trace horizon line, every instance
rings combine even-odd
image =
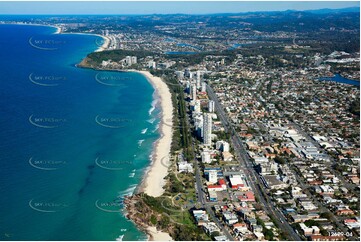
[[[225,12],[203,13],[131,13],[127,14],[121,13],[108,13],[96,14],[88,13],[90,14],[84,13],[50,13],[48,14],[44,13],[34,14],[24,13],[26,14],[18,13],[14,14],[8,13],[0,13],[0,16],[8,15],[25,16],[71,16],[75,15],[88,16],[136,16],[159,15],[206,15],[229,14],[236,14],[259,13],[264,13],[281,12],[285,12],[289,11],[294,12],[303,12],[323,10],[340,10],[353,9],[357,8],[360,13],[360,6],[354,6],[342,8],[322,8],[302,10],[291,9],[281,10],[268,10],[270,11],[264,10],[256,11],[234,12]]]

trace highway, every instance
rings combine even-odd
[[[234,148],[236,157],[239,159],[241,166],[252,189],[258,199],[260,203],[268,214],[273,216],[278,227],[283,231],[289,236],[291,240],[298,241],[302,240],[299,236],[289,224],[283,214],[279,210],[275,208],[273,204],[269,199],[264,188],[263,184],[255,170],[253,169],[253,165],[247,156],[247,153],[244,147],[239,135],[229,121],[223,109],[211,87],[207,84],[207,91],[209,98],[215,102],[215,108],[222,123],[224,125],[225,131],[230,131],[232,143]]]

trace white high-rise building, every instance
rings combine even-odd
[[[126,56],[125,59],[125,63],[130,66],[131,64],[132,66],[132,57],[130,56]]]
[[[196,100],[197,96],[197,90],[196,85],[192,84],[191,87],[191,91],[190,95],[191,93],[191,98],[192,100]]]
[[[198,136],[201,137],[203,137],[203,115],[200,113],[194,113],[196,112],[192,113],[192,116],[194,120],[194,126]]]
[[[211,144],[212,138],[211,140],[212,132],[212,118],[211,114],[207,113],[204,114],[203,127],[203,141],[204,145],[211,145]]]
[[[189,79],[193,79],[193,72],[189,72]]]
[[[217,175],[217,170],[209,170],[208,176],[208,180],[209,182],[214,184],[218,182]]]
[[[228,142],[221,140],[222,141],[217,141],[216,144],[216,149],[221,151],[224,152],[229,152],[230,148],[230,144]]]
[[[201,87],[201,73],[202,72],[198,71],[196,73],[196,83],[197,89],[200,89]]]
[[[150,68],[155,69],[156,67],[156,62],[152,60],[148,62],[148,68]]]
[[[207,163],[207,164],[211,163],[210,153],[207,151],[203,151],[201,154],[202,159],[202,163]]]
[[[197,80],[200,80],[201,78],[201,71],[198,70],[197,73]]]
[[[131,59],[131,63],[133,64],[137,64],[137,57],[136,56],[132,56]]]
[[[201,92],[206,92],[206,84],[207,83],[203,82],[201,84]]]
[[[208,104],[208,108],[209,112],[213,113],[215,110],[215,102],[213,100],[209,100]]]
[[[222,147],[222,151],[225,152],[229,152],[230,148],[230,146],[228,142],[224,142]]]
[[[130,66],[137,63],[137,57],[135,56],[126,56],[125,59],[125,63],[129,66]]]
[[[200,113],[201,111],[201,105],[200,100],[196,100],[195,103],[194,107],[194,111]]]

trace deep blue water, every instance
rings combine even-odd
[[[347,84],[356,86],[360,86],[360,81],[354,80],[353,80],[346,78],[342,77],[340,74],[336,74],[332,77],[323,77],[318,79],[318,80],[323,81],[330,81],[334,82]]]
[[[148,164],[153,142],[159,137],[157,129],[159,109],[154,107],[153,88],[142,75],[135,73],[101,72],[74,67],[77,63],[89,53],[95,50],[101,40],[98,36],[69,34],[54,34],[55,28],[42,26],[0,25],[0,139],[0,212],[0,240],[114,240],[124,234],[123,240],[143,240],[147,237],[136,228],[134,224],[126,219],[121,211],[123,195],[131,194],[140,182]]]

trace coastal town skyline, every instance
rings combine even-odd
[[[360,2],[294,2],[117,2],[0,2],[0,110],[0,184],[0,214],[0,241],[303,241],[360,241]]]

